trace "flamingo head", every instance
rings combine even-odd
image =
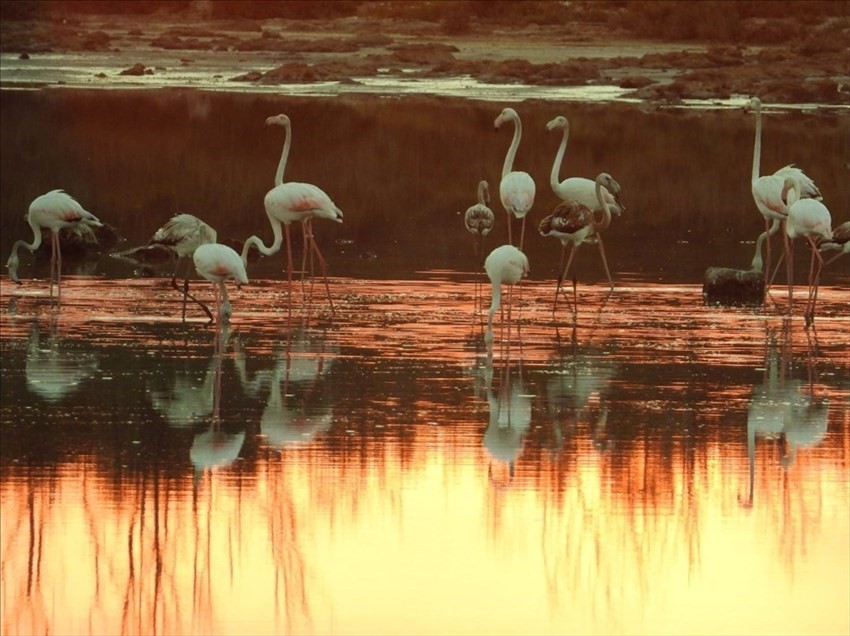
[[[278,125],[283,126],[287,128],[290,126],[290,120],[288,116],[284,114],[281,114],[267,118],[265,122],[266,126],[273,125]]]
[[[497,130],[504,123],[510,121],[515,121],[518,119],[518,115],[516,111],[512,108],[505,108],[496,119],[493,124]]]
[[[562,116],[558,116],[547,123],[547,131],[551,131],[557,128],[562,128],[566,131],[570,130],[569,129],[569,123],[566,117]]]
[[[753,96],[747,103],[744,108],[746,112],[754,111],[758,112],[761,108],[761,100],[757,97]]]
[[[781,198],[789,207],[799,199],[800,185],[798,179],[792,176],[789,176],[785,178],[781,194]]]
[[[17,269],[19,265],[19,260],[16,251],[13,251],[8,260],[6,266],[8,269],[10,279],[17,284],[20,285],[21,283],[17,275]]]

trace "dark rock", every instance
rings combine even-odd
[[[145,67],[142,63],[137,63],[130,67],[124,70],[119,73],[120,75],[135,76],[140,76],[145,74]]]
[[[24,52],[19,55],[19,59],[23,60],[27,60],[31,58],[30,57],[28,53]]]
[[[639,75],[640,76],[629,76],[622,78],[619,85],[621,88],[632,89],[638,89],[655,83],[656,82],[648,77]]]
[[[761,271],[749,270],[743,270],[720,267],[710,267],[705,271],[703,290],[703,298],[705,303],[726,306],[759,306],[763,304],[765,293],[764,275]]]

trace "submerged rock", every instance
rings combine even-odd
[[[764,303],[765,290],[764,275],[761,271],[753,270],[744,270],[720,267],[710,267],[704,273],[703,298],[705,303],[723,305],[760,305]]]

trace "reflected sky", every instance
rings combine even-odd
[[[824,285],[814,332],[772,310],[705,308],[699,286],[629,285],[609,295],[604,284],[583,288],[577,314],[551,317],[552,283],[523,282],[510,356],[497,345],[488,357],[480,314],[473,316],[474,282],[462,274],[423,271],[421,280],[330,279],[337,314],[331,319],[322,293],[287,320],[279,281],[260,280],[233,293],[233,325],[218,335],[202,314],[180,323],[178,294],[168,294],[168,281],[70,278],[58,312],[41,296],[0,281],[3,421],[0,450],[2,557],[0,576],[3,633],[341,633],[847,633],[850,594],[850,432],[848,336],[838,312],[846,290]]]

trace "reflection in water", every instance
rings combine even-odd
[[[486,360],[482,339],[468,340],[472,281],[457,282],[446,276],[423,292],[413,281],[337,281],[338,317],[326,328],[286,325],[277,284],[260,280],[257,304],[214,351],[205,325],[153,321],[148,285],[113,286],[104,281],[72,285],[71,300],[125,294],[103,309],[71,303],[62,311],[62,355],[98,360],[98,372],[63,399],[67,405],[88,410],[59,409],[25,389],[31,322],[1,313],[3,419],[0,449],[0,600],[4,633],[576,633],[682,633],[699,629],[711,633],[847,632],[850,507],[850,419],[845,329],[835,318],[819,323],[820,343],[796,352],[780,330],[762,388],[789,402],[789,418],[777,435],[798,448],[792,464],[767,453],[757,432],[755,474],[749,475],[750,409],[770,414],[768,399],[755,399],[753,370],[765,356],[764,323],[774,319],[740,309],[707,310],[697,287],[624,286],[606,301],[603,293],[583,293],[577,329],[561,344],[551,322],[551,282],[523,284],[522,356]],[[236,462],[204,473],[201,489],[188,459],[197,439],[214,430],[242,435]],[[176,400],[180,381],[194,388],[198,418],[158,416],[146,386]],[[750,476],[757,501],[744,511],[734,502]],[[793,427],[808,418],[809,439],[821,441],[805,450]],[[843,295],[828,286],[822,297],[834,316]],[[475,359],[480,392],[471,400],[468,369]],[[194,382],[186,382],[186,367],[197,363]]]
[[[31,327],[25,367],[27,387],[30,391],[46,401],[55,403],[60,401],[71,392],[77,390],[84,380],[93,376],[98,371],[99,363],[95,354],[76,351],[63,351],[63,338],[56,336],[57,324],[54,316],[48,325],[47,339],[43,338],[38,321],[34,321]],[[68,339],[64,342],[73,347],[72,340]]]

